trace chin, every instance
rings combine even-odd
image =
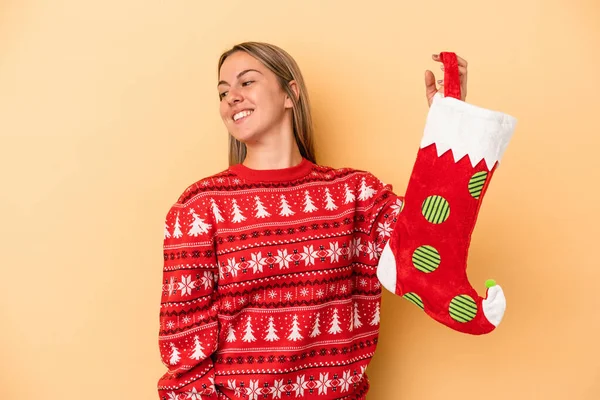
[[[242,131],[230,131],[230,134],[237,140],[244,143],[253,142],[257,142],[260,135],[260,134],[253,130],[246,130]]]

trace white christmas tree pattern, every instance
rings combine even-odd
[[[367,185],[365,177],[362,177],[361,181],[361,185],[359,189],[359,195],[358,199],[361,200],[366,200],[370,198],[374,195],[375,191],[372,187]]]
[[[358,303],[354,303],[354,317],[353,315],[354,324],[353,322],[354,328],[358,328],[362,326],[363,325],[360,319],[360,316],[358,308]]]
[[[290,216],[295,214],[295,212],[291,210],[289,205],[284,194],[281,194],[280,198],[281,200],[280,208],[281,208],[279,215],[284,216]]]
[[[310,333],[309,337],[313,338],[321,334],[320,327],[320,313],[317,312],[315,317],[315,321],[313,326],[311,334]]]
[[[256,341],[256,339],[253,334],[253,331],[251,321],[252,316],[248,316],[247,322],[246,323],[245,334],[241,341],[250,342]]]
[[[181,359],[179,350],[178,349],[175,345],[174,343],[170,343],[171,351],[170,357],[170,361],[169,361],[171,365],[176,365],[180,360]]]
[[[246,220],[246,217],[242,215],[242,213],[235,199],[232,199],[232,213],[233,217],[232,222],[237,223],[242,222],[242,221]]]
[[[345,197],[344,204],[348,204],[355,201],[355,196],[353,192],[350,188],[346,182],[344,185],[345,193]]]
[[[195,334],[194,339],[194,349],[193,354],[189,357],[196,360],[198,360],[206,358],[206,356],[202,349],[204,349],[200,342],[199,336]]]
[[[325,190],[325,196],[326,202],[325,209],[329,210],[330,211],[337,209],[338,207],[334,202],[334,201],[331,194],[330,193],[329,188],[326,187]]]
[[[380,323],[380,305],[378,304],[376,304],[375,310],[371,321],[370,324],[370,325],[374,326]]]
[[[342,331],[340,325],[337,308],[333,308],[333,314],[330,329],[327,331],[331,334],[336,334],[341,332]]]
[[[274,317],[270,316],[268,320],[267,334],[264,339],[267,341],[277,341],[281,338],[276,334],[277,331],[274,325]]]
[[[168,229],[168,225],[166,221],[165,223],[164,232],[164,238],[167,239],[171,237],[171,235]]]
[[[305,207],[303,211],[307,213],[310,213],[318,210],[319,209],[315,206],[309,193],[307,189],[305,192],[305,201],[304,203]]]
[[[225,221],[221,214],[221,212],[217,204],[213,198],[210,198],[211,206],[211,207],[216,223]]]
[[[233,324],[230,324],[228,330],[228,334],[226,340],[227,342],[232,343],[230,342],[235,342],[237,339],[235,335],[235,329],[233,328]]]
[[[179,220],[179,213],[178,211],[176,218],[173,235],[174,238],[179,238],[183,236]]]
[[[255,217],[258,218],[263,218],[271,216],[271,215],[266,209],[260,199],[258,195],[254,197],[255,203],[255,208],[256,212]]]
[[[197,214],[193,208],[188,211],[193,216],[194,220],[190,225],[190,229],[187,234],[195,237],[201,234],[208,232],[212,225],[204,222],[204,220]]]
[[[298,320],[298,316],[294,314],[293,319],[292,326],[290,329],[290,333],[288,337],[288,340],[296,341],[297,340],[303,339],[303,337],[300,333],[299,323]]]

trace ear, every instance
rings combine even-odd
[[[297,84],[295,80],[291,80],[288,84],[291,90],[294,94],[297,101],[299,98],[299,89]],[[285,104],[285,108],[291,108],[293,107],[293,103],[291,99],[287,96],[286,95]]]

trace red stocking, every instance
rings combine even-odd
[[[405,201],[396,226],[382,253],[378,268],[378,275],[384,287],[416,304],[434,319],[458,331],[474,334],[484,334],[492,331],[500,322],[504,314],[506,303],[502,288],[491,280],[486,282],[487,289],[486,298],[480,297],[467,278],[467,256],[472,233],[481,204],[500,159],[513,133],[516,120],[509,115],[468,104],[460,100],[460,83],[456,54],[448,52],[440,53],[445,69],[445,97],[436,94],[428,114],[425,131],[405,196]]]

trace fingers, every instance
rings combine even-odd
[[[424,78],[425,78],[426,93],[426,98],[429,105],[430,106],[431,106],[435,94],[438,93],[438,89],[436,85],[435,77],[432,71],[426,69]]]
[[[462,58],[457,55],[456,58],[457,56],[458,65],[467,68],[468,66],[468,64],[466,60]]]
[[[468,62],[460,56],[456,55],[458,65],[466,68],[467,66],[468,68]],[[440,59],[439,54],[433,54],[432,57],[434,60],[442,62],[441,61],[441,57]]]
[[[460,76],[467,75],[467,68],[465,67],[460,66],[458,67],[459,71],[459,74]],[[442,65],[440,65],[440,68],[443,72],[444,70],[444,66]]]
[[[426,70],[425,73],[425,83],[426,87],[428,90],[431,89],[435,90],[435,77],[432,71],[428,70]]]
[[[428,98],[434,95],[437,91],[438,90],[436,84],[435,77],[432,71],[426,70],[425,74],[425,78],[426,94]]]
[[[466,97],[467,88],[468,68],[468,62],[463,58],[457,55],[456,56],[458,66],[458,70],[460,79],[461,93],[462,100],[464,101]],[[436,91],[435,86],[435,79],[432,73],[432,78],[430,78],[434,80],[433,89],[428,89],[428,93],[434,91],[434,90],[443,95],[444,93],[444,84],[443,80],[436,80],[439,87]],[[440,57],[439,54],[432,54],[432,58],[436,61],[441,62],[440,69],[444,72],[444,66]],[[427,82],[427,76],[426,79]]]
[[[457,55],[456,54],[460,75],[465,74],[467,73],[468,63],[466,60],[461,57]],[[440,59],[439,54],[433,54],[432,57],[435,61],[442,62],[441,57]],[[443,70],[443,63],[441,69]]]

